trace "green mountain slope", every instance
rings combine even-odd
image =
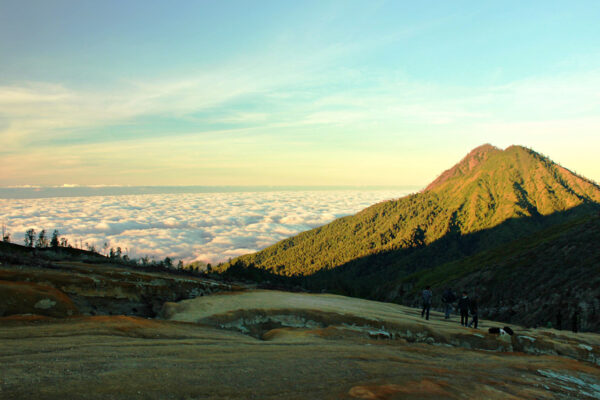
[[[374,205],[352,216],[339,219],[327,225],[300,234],[253,254],[244,256],[220,267],[221,272],[236,264],[237,268],[250,266],[276,275],[289,276],[308,276],[307,285],[314,289],[322,288],[347,294],[376,298],[385,298],[378,286],[420,270],[429,268],[482,251],[594,211],[600,201],[600,188],[595,184],[554,163],[547,158],[527,148],[516,146],[501,150],[490,145],[484,145],[475,149],[456,165],[443,173],[423,191],[403,198]]]

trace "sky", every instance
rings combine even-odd
[[[0,1],[0,186],[49,185],[425,185],[479,144],[488,143],[504,148],[512,144],[526,145],[590,179],[600,181],[600,37],[600,1],[425,1],[175,1]]]

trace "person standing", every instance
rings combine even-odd
[[[442,302],[444,303],[445,309],[445,319],[449,319],[451,311],[452,311],[452,304],[457,300],[455,295],[451,288],[446,288],[442,296]]]
[[[576,306],[571,318],[572,331],[573,333],[577,333],[579,330],[580,325],[579,322],[579,308],[580,307]]]
[[[458,303],[458,307],[460,312],[461,318],[461,325],[466,327],[468,324],[468,317],[470,305],[470,300],[467,294],[464,290],[462,293],[462,297],[459,299]]]
[[[432,291],[430,290],[430,286],[427,286],[425,290],[423,290],[422,295],[422,297],[423,307],[421,315],[422,319],[425,315],[426,320],[429,320],[429,316],[430,312],[432,297]]]
[[[478,298],[479,297],[475,296],[470,300],[470,304],[469,306],[472,318],[472,321],[468,324],[469,327],[473,326],[476,330],[478,326]]]

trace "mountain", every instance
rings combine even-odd
[[[503,151],[490,145],[484,145],[475,149],[456,165],[443,173],[422,192],[372,206],[353,216],[338,219],[329,224],[282,241],[259,252],[241,257],[233,261],[263,269],[278,275],[293,276],[313,275],[319,271],[339,268],[365,257],[401,250],[413,250],[430,245],[449,235],[458,236],[489,229],[509,220],[523,218],[532,219],[523,233],[531,233],[546,224],[541,217],[572,209],[577,206],[592,206],[600,202],[600,189],[596,184],[573,173],[532,150],[519,146],[512,146]],[[420,268],[420,263],[403,265],[403,270],[411,271]],[[507,228],[507,240],[522,235]]]
[[[501,248],[521,238],[533,238],[545,230],[593,215],[600,209],[600,187],[532,150],[521,146],[512,146],[503,150],[487,144],[473,150],[457,164],[443,173],[422,191],[399,199],[376,204],[354,215],[338,219],[328,224],[282,241],[259,252],[237,258],[216,270],[229,275],[296,284],[317,291],[324,290],[337,293],[375,299],[410,303],[408,296],[415,296],[419,273],[436,269],[483,252]]]

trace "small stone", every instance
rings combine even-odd
[[[46,298],[46,299],[39,300],[34,306],[34,308],[40,309],[44,309],[45,310],[54,307],[56,304],[56,302],[50,299]]]

